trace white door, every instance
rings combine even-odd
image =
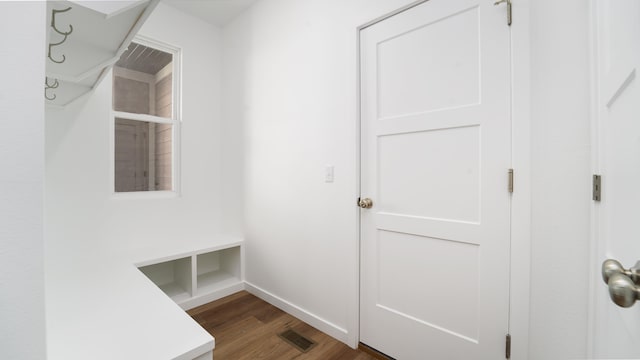
[[[511,151],[509,31],[505,8],[487,0],[431,0],[361,30],[361,197],[372,199],[373,207],[361,210],[361,342],[397,359],[503,359],[505,355],[505,338],[508,332],[510,224],[510,196],[508,185]]]
[[[148,169],[149,165],[148,156],[148,145],[147,136],[149,125],[150,124],[146,122],[122,119],[117,118],[115,121],[115,192],[146,191],[149,189],[148,182]]]
[[[640,147],[640,84],[638,79],[640,68],[640,0],[597,0],[596,4],[597,24],[597,119],[596,123],[597,149],[596,171],[602,175],[602,190],[601,201],[595,203],[596,245],[596,263],[592,265],[594,270],[599,271],[600,264],[607,258],[619,260],[626,269],[633,266],[640,257]],[[609,359],[640,359],[640,304],[627,308],[618,307],[609,299],[608,288],[596,273],[594,288],[595,292],[594,345],[594,358]]]

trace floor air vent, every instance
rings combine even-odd
[[[310,350],[315,344],[314,342],[301,335],[293,330],[289,329],[279,334],[279,337],[302,352],[306,352]]]

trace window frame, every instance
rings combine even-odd
[[[112,91],[109,120],[109,157],[110,161],[109,192],[112,198],[121,199],[175,198],[181,196],[181,151],[182,97],[181,77],[182,73],[182,50],[178,47],[146,36],[138,35],[131,41],[141,45],[169,53],[173,55],[172,64],[172,118],[165,118],[152,115],[115,111],[113,104],[113,68],[111,72],[111,91]],[[156,190],[121,192],[115,192],[115,126],[116,118],[137,121],[172,125],[172,190]]]

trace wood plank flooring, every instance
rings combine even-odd
[[[292,316],[252,295],[244,291],[190,310],[188,314],[215,337],[214,360],[270,359],[277,360],[295,359],[306,360],[320,359],[325,360],[337,359],[342,360],[371,360],[376,359],[363,351],[353,349]],[[283,340],[277,335],[288,329],[292,329],[316,343],[314,347],[304,353]]]

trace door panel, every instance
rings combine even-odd
[[[598,159],[602,181],[602,201],[596,205],[596,219],[599,230],[596,235],[597,261],[593,266],[597,269],[606,258],[618,259],[626,268],[633,266],[640,257],[640,230],[637,226],[640,200],[640,120],[640,87],[636,74],[640,65],[640,2],[633,0],[601,0],[597,3],[598,63]],[[617,306],[609,299],[607,288],[597,276],[595,311],[594,358],[640,358],[640,304],[625,309]]]
[[[509,111],[510,96],[509,34],[504,7],[494,7],[492,2],[473,0],[430,0],[361,31],[361,115],[362,197],[373,198],[373,207],[361,211],[361,342],[399,359],[498,359],[504,357],[504,340],[508,330],[508,309],[510,198],[507,188],[507,172],[510,166],[511,130]]]
[[[378,136],[378,201],[385,204],[385,211],[389,213],[402,213],[402,215],[416,216],[454,221],[479,222],[480,186],[480,126],[470,126],[453,128]],[[419,154],[422,163],[433,166],[417,166],[413,161],[406,161],[407,154]],[[429,199],[429,201],[416,201],[416,199]],[[444,158],[441,154],[448,154]]]
[[[379,95],[379,117],[386,118],[478,103],[480,95],[479,86],[479,78],[478,7],[471,7],[449,17],[432,19],[423,25],[381,42],[377,44]],[[419,73],[405,72],[406,68],[425,68]],[[429,52],[422,51],[423,47],[434,50]],[[414,47],[419,43],[421,47]]]
[[[396,314],[430,327],[473,342],[478,342],[478,285],[477,266],[479,255],[479,247],[475,244],[469,244],[396,232],[378,231],[378,250],[379,257],[377,265],[379,270],[377,306]],[[442,276],[442,269],[453,268],[457,269],[446,276]],[[428,284],[428,286],[405,286],[408,284]],[[429,254],[429,261],[425,263],[425,254]],[[462,286],[451,286],[453,282]],[[408,254],[405,249],[413,249]]]

